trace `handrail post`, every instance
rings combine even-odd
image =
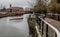
[[[48,25],[46,23],[46,37],[48,37]]]
[[[44,23],[42,20],[42,35],[43,35]]]
[[[57,37],[56,31],[55,33],[55,37]]]
[[[39,17],[41,20],[41,30],[42,30],[43,21],[45,25],[46,23],[46,37],[48,37],[48,33],[49,35],[48,31],[48,27],[52,28],[56,33],[55,35],[57,35],[54,37],[60,37],[60,31],[55,27],[49,23],[45,21],[45,20],[40,17]],[[43,31],[41,31],[41,32],[42,32]]]
[[[42,36],[43,34],[44,23],[41,19],[41,30],[42,34],[41,32]]]

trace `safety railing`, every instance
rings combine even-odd
[[[38,23],[40,27],[39,31],[40,29],[40,33],[42,37],[60,37],[60,33],[58,29],[53,26],[49,23],[44,20],[44,19],[39,16],[37,19],[37,23]]]

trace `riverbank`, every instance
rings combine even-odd
[[[19,16],[23,16],[23,14],[19,15],[15,15],[11,14],[13,15],[9,14],[0,14],[0,18],[9,17]]]
[[[33,15],[34,16],[30,16],[28,20],[29,28],[30,35],[32,35],[32,37],[38,37],[38,36],[36,28],[38,26],[38,31],[39,29],[39,27],[37,23],[36,20],[35,16]]]

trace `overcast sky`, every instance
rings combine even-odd
[[[5,5],[6,7],[9,7],[9,4],[12,4],[13,6],[18,6],[18,7],[31,7],[29,3],[33,4],[35,2],[35,0],[0,0],[0,8],[2,3],[2,6]],[[27,2],[27,1],[29,1]],[[28,3],[28,2],[30,2]]]

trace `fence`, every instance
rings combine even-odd
[[[57,29],[49,23],[47,22],[39,16],[37,19],[37,23],[38,23],[40,27],[39,31],[40,29],[40,33],[42,37],[60,37],[60,33],[58,29]]]
[[[60,14],[47,14],[47,17],[60,21]]]

